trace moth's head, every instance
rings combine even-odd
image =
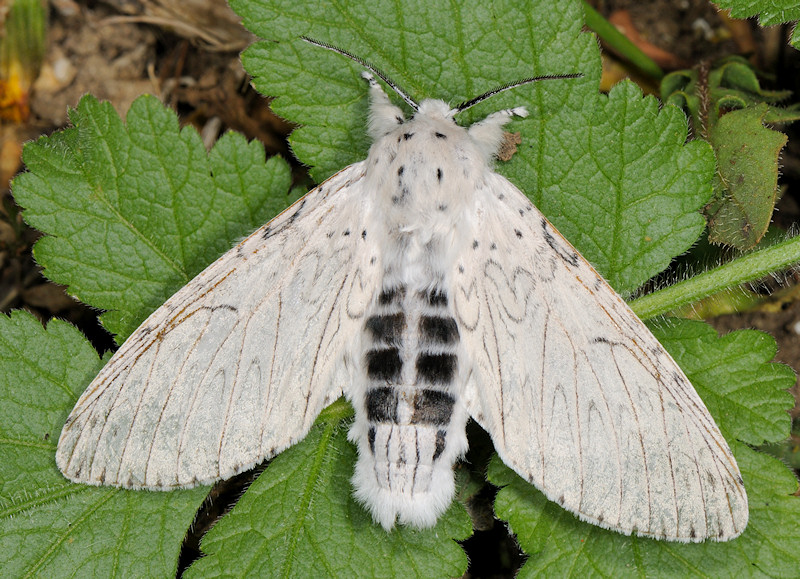
[[[419,104],[415,115],[425,116],[432,119],[443,120],[449,120],[455,123],[454,116],[460,111],[457,109],[451,108],[447,103],[441,100],[433,99],[425,99]]]

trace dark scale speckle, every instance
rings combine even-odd
[[[410,140],[414,135],[414,133],[404,133],[403,135],[403,139],[406,140]]]
[[[504,200],[505,196],[503,193],[501,193],[496,197],[500,200]]]
[[[448,302],[447,294],[439,289],[434,289],[427,293],[426,299],[427,299],[429,305],[436,307],[443,307],[447,306]]]
[[[366,353],[367,375],[371,380],[388,382],[392,381],[396,382],[400,379],[402,367],[402,360],[397,347],[376,350],[371,350]]]
[[[422,316],[419,321],[419,330],[422,336],[426,341],[441,344],[452,344],[459,340],[459,331],[455,319],[451,317],[435,316]]]
[[[477,249],[479,247],[479,243],[478,240],[474,240],[472,246],[473,249]]]
[[[398,399],[397,391],[393,388],[387,387],[382,387],[369,390],[366,395],[365,406],[367,417],[370,422],[397,423],[398,419],[397,413]]]
[[[413,402],[413,412],[411,420],[411,424],[421,424],[441,426],[446,426],[449,424],[455,402],[455,398],[448,393],[437,390],[425,389],[417,392]]]
[[[573,267],[578,267],[580,262],[577,252],[572,251],[567,251],[565,247],[560,244],[551,233],[547,221],[543,218],[540,223],[545,240],[548,244],[564,262]]]
[[[492,242],[490,246],[490,250],[496,250],[497,248],[497,247],[496,243]]]
[[[443,177],[443,171],[441,168],[437,168],[437,179],[440,183],[442,181]]]
[[[403,124],[405,121],[404,117],[403,117],[399,115],[395,117],[397,124]]]
[[[374,340],[387,345],[398,345],[401,343],[402,333],[406,326],[405,315],[402,311],[393,314],[372,316],[367,319],[365,323],[365,327],[371,334]]]
[[[439,204],[437,208],[439,212],[444,212],[448,209],[448,205],[446,204]]]
[[[522,209],[520,209],[519,212],[520,216],[524,216],[525,211]]]
[[[333,231],[329,231],[326,235],[329,239],[333,237],[334,236],[334,232]]]
[[[517,237],[521,239],[523,236],[521,231],[517,229],[514,230]]]
[[[402,164],[398,169],[397,174],[398,176],[402,176],[404,172],[405,168]]]
[[[378,300],[380,305],[387,305],[393,302],[397,301],[401,301],[405,295],[405,286],[400,286],[395,288],[384,289],[379,295]]]
[[[343,236],[349,236],[351,232],[350,232],[349,228],[342,233]]]
[[[436,440],[435,451],[432,457],[432,461],[436,461],[442,453],[445,447],[446,435],[446,431],[442,430],[438,430],[436,434]]]
[[[367,232],[366,230],[362,230],[361,236],[363,240],[365,240],[367,236]]]
[[[452,382],[455,373],[457,362],[457,358],[455,354],[442,353],[440,354],[420,354],[417,359],[416,364],[417,378],[431,384],[448,384]]]
[[[437,138],[442,139],[447,139],[447,137],[446,135],[439,132],[434,132],[434,136]]]

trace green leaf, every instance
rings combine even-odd
[[[70,115],[74,128],[25,146],[23,158],[30,172],[14,180],[15,200],[25,208],[25,221],[49,235],[36,243],[34,254],[50,279],[69,286],[69,291],[84,302],[108,311],[102,318],[105,327],[122,338],[127,337],[147,315],[242,236],[262,224],[287,205],[290,175],[288,165],[277,157],[265,164],[262,144],[245,142],[241,135],[226,134],[208,155],[195,129],[179,129],[176,115],[152,97],[141,97],[133,103],[124,125],[109,103],[101,103],[87,95]]]
[[[661,90],[665,102],[684,107],[690,115],[695,134],[712,145],[717,161],[713,199],[703,210],[709,221],[708,239],[713,243],[726,244],[740,250],[749,250],[759,243],[767,230],[777,198],[778,156],[787,139],[785,135],[764,127],[764,123],[791,122],[800,118],[796,105],[785,108],[773,104],[789,96],[790,91],[770,91],[762,89],[755,70],[743,57],[732,56],[715,63],[710,70],[706,67],[672,73],[663,80]]]
[[[788,139],[786,135],[765,127],[763,123],[768,106],[764,103],[755,106],[729,112],[721,117],[710,133],[710,141],[716,153],[718,170],[715,182],[715,200],[708,208],[710,234],[708,239],[713,243],[724,243],[743,250],[755,246],[766,232],[770,222],[778,190],[778,162],[780,153]]]
[[[730,9],[732,18],[745,19],[758,16],[760,25],[766,27],[800,20],[800,5],[794,0],[715,0],[715,4],[724,9]],[[795,48],[800,49],[800,34],[795,26],[790,42]]]
[[[38,241],[35,251],[47,274],[70,285],[70,290],[97,306],[117,309],[105,320],[124,337],[156,306],[241,237],[267,221],[289,201],[290,170],[278,157],[265,163],[263,147],[233,134],[225,135],[208,154],[193,129],[178,130],[176,116],[150,96],[135,101],[125,126],[110,106],[87,96],[71,114],[75,127],[28,145],[24,155],[30,171],[14,180],[14,192],[29,221],[51,236]],[[0,543],[7,558],[1,566],[13,576],[173,576],[181,542],[208,488],[160,494],[70,484],[55,467],[55,447],[62,424],[80,394],[102,365],[81,334],[63,322],[52,321],[47,332],[27,314],[15,314],[11,319],[1,318],[0,364],[3,442],[0,446],[2,475]]]
[[[784,437],[789,424],[787,409],[793,400],[785,389],[794,384],[794,375],[788,367],[770,362],[776,351],[774,340],[766,334],[750,330],[734,332],[719,338],[705,323],[671,319],[668,324],[654,327],[654,332],[689,377],[731,446],[742,474],[749,498],[750,522],[742,537],[726,543],[681,544],[626,536],[584,523],[542,495],[495,457],[489,469],[489,480],[503,488],[498,493],[495,506],[498,516],[508,520],[523,549],[531,556],[518,577],[549,576],[650,577],[730,576],[745,572],[775,576],[790,576],[796,573],[795,545],[800,537],[800,528],[792,522],[800,518],[800,501],[790,495],[797,489],[797,481],[781,462],[754,450],[737,440],[751,441]]]
[[[455,501],[434,528],[422,531],[400,526],[387,534],[353,498],[350,483],[356,458],[356,448],[347,441],[348,420],[341,419],[352,412],[343,401],[336,405],[344,409],[320,418],[307,437],[290,451],[279,455],[242,498],[230,514],[216,525],[203,540],[202,547],[207,555],[190,568],[187,577],[255,576],[260,577],[454,577],[463,574],[467,561],[462,548],[452,538],[463,540],[471,534],[471,523],[463,507]]]
[[[178,552],[185,533],[207,491],[203,488],[172,493],[147,493],[72,484],[63,477],[54,464],[56,445],[62,424],[81,391],[102,365],[97,355],[78,330],[64,322],[52,320],[46,332],[40,322],[26,312],[16,312],[10,317],[0,316],[0,482],[0,565],[5,577],[108,577],[118,575],[145,577],[166,577],[175,574]]]
[[[686,251],[702,233],[705,223],[698,211],[711,195],[710,178],[714,163],[710,147],[697,141],[686,144],[687,130],[684,114],[673,106],[660,109],[654,97],[642,98],[640,90],[628,81],[615,86],[607,97],[601,96],[586,123],[578,126],[554,127],[543,147],[542,162],[535,166],[514,169],[547,175],[549,182],[533,195],[526,189],[534,203],[604,276],[621,293],[630,292],[667,267],[672,258]]]

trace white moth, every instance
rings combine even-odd
[[[59,468],[72,481],[140,489],[176,489],[211,483],[248,469],[304,438],[321,410],[344,394],[353,404],[357,416],[349,436],[360,452],[353,479],[356,496],[386,530],[396,523],[432,527],[454,497],[453,463],[467,450],[465,425],[470,416],[489,433],[502,460],[547,496],[585,521],[624,533],[678,541],[727,540],[740,535],[748,520],[747,498],[735,460],[716,425],[683,372],[628,306],[515,186],[490,168],[509,119],[527,114],[523,108],[500,111],[466,129],[455,124],[454,115],[485,96],[454,109],[438,99],[416,103],[393,86],[416,113],[408,121],[367,72],[370,88],[370,134],[374,142],[366,159],[342,170],[217,260],[154,312],[126,341],[81,396],[61,432],[56,458]]]

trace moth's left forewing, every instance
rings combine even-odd
[[[683,372],[628,306],[541,214],[519,190],[498,174],[490,174],[478,192],[478,221],[470,251],[458,262],[454,275],[454,307],[471,368],[465,398],[470,414],[488,431],[502,460],[552,499],[585,520],[626,533],[691,542],[710,537],[723,540],[739,536],[748,521],[747,500],[738,469],[723,437]]]
[[[379,280],[377,263],[370,252],[364,220],[367,198],[363,189],[363,164],[358,163],[341,171],[210,265],[159,308],[128,338],[79,399],[61,432],[56,459],[64,475],[77,482],[138,488],[165,489],[205,484],[240,473],[298,441],[307,433],[320,410],[340,396],[350,377],[345,361]]]

